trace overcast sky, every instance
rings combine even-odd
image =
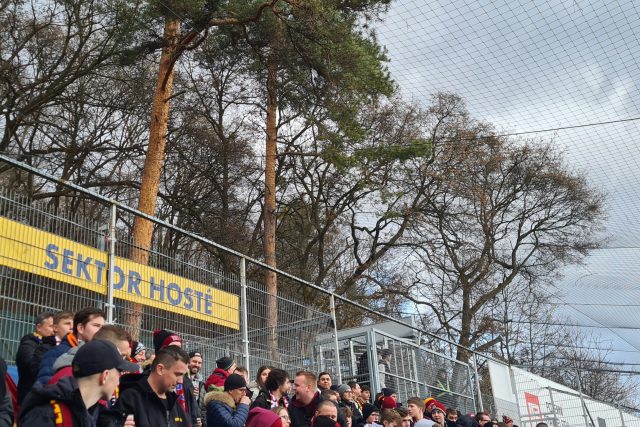
[[[431,92],[450,91],[463,96],[473,117],[493,122],[502,131],[511,133],[581,126],[585,127],[530,134],[531,138],[551,139],[564,152],[569,166],[586,174],[591,185],[605,193],[607,198],[606,247],[593,253],[582,266],[568,268],[564,279],[557,286],[565,292],[565,301],[577,304],[564,311],[574,323],[625,327],[596,330],[618,350],[615,359],[640,363],[640,314],[634,304],[640,305],[640,161],[638,136],[640,132],[640,107],[639,87],[640,71],[636,57],[640,59],[640,8],[631,1],[566,0],[562,1],[511,0],[479,1],[459,0],[417,1],[395,0],[384,22],[375,26],[380,42],[388,48],[391,72],[405,98],[428,104]]]

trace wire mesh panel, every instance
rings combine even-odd
[[[522,425],[534,427],[538,422],[544,421],[550,426],[562,427],[567,426],[589,426],[600,427],[623,426],[640,426],[640,418],[623,412],[613,405],[592,399],[581,394],[576,391],[517,368],[511,368],[521,415]]]

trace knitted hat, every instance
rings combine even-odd
[[[237,374],[230,374],[226,379],[224,383],[224,391],[229,391],[247,387],[246,379],[242,376]]]
[[[435,404],[436,400],[436,399],[432,397],[429,397],[425,399],[424,400],[425,409],[430,405]]]
[[[335,427],[337,426],[337,422],[331,419],[330,417],[326,416],[317,416],[312,419],[312,426],[315,427]]]
[[[396,392],[394,390],[390,388],[382,388],[382,392],[385,397],[389,397]]]
[[[382,402],[381,408],[382,410],[387,409],[394,409],[397,407],[397,403],[395,399],[392,397],[388,396],[383,399]]]
[[[351,391],[351,387],[349,385],[345,384],[340,384],[342,385],[339,385],[336,391],[338,392],[341,397],[342,395],[342,394],[348,391]]]
[[[375,406],[371,404],[367,403],[365,403],[362,408],[362,412],[364,420],[366,420],[371,414],[375,412],[379,412],[379,409]]]
[[[141,353],[141,352],[146,350],[146,348],[143,343],[136,341],[132,341],[131,344],[131,357],[133,357]]]
[[[441,411],[442,413],[446,414],[446,407],[443,403],[435,401],[434,400],[434,405],[436,405],[432,408],[431,413],[432,413],[437,410]]]
[[[153,333],[153,339],[154,349],[156,353],[161,349],[170,345],[175,342],[179,342],[182,343],[182,338],[174,332],[162,329],[163,330],[155,330]]]
[[[249,412],[245,426],[248,427],[282,427],[282,419],[274,412],[269,409],[258,407],[253,407]]]
[[[216,360],[216,364],[219,369],[228,370],[234,363],[233,359],[229,357],[225,356]]]

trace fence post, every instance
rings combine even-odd
[[[373,394],[377,391],[381,390],[381,387],[379,375],[377,347],[376,337],[376,333],[374,329],[368,330],[368,355],[369,355],[368,359],[370,371],[370,386]]]
[[[478,399],[477,401],[476,412],[482,411],[484,410],[484,406],[482,398],[482,394],[480,385],[478,369],[477,368],[478,364],[477,355],[474,351],[473,356],[474,374],[477,392]]]
[[[618,405],[618,409],[621,420],[621,426],[624,427],[625,427],[625,423],[624,414],[622,410],[621,410],[619,406]]]
[[[335,352],[335,360],[337,372],[337,378],[338,384],[342,384],[342,377],[340,360],[338,338],[337,323],[336,319],[335,306],[335,299],[333,293],[330,296],[330,308],[333,325],[333,332]]]
[[[240,257],[240,273],[241,295],[241,311],[242,315],[241,322],[243,351],[244,365],[248,372],[252,372],[250,368],[249,357],[249,345],[248,330],[247,291],[246,268],[246,261],[244,257]]]
[[[109,221],[108,236],[109,243],[108,248],[109,260],[109,264],[107,281],[108,285],[107,294],[107,317],[106,322],[111,325],[114,321],[114,298],[113,294],[114,290],[115,253],[116,243],[116,232],[117,210],[117,205],[115,204],[111,204]]]
[[[556,407],[554,402],[553,393],[553,389],[550,387],[548,387],[548,390],[550,398],[550,402],[552,410],[552,417],[553,426],[555,427],[559,427],[558,425],[556,413]]]

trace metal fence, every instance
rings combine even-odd
[[[198,350],[204,354],[204,375],[214,370],[213,362],[222,355],[230,355],[252,372],[262,365],[279,366],[293,374],[298,370],[329,371],[338,383],[356,379],[377,391],[383,384],[395,387],[401,402],[412,396],[435,395],[446,404],[468,412],[476,408],[469,367],[430,350],[418,340],[405,339],[383,330],[369,329],[363,334],[338,333],[337,325],[357,320],[358,324],[375,325],[390,319],[278,270],[277,322],[275,327],[267,306],[270,296],[259,279],[264,274],[265,265],[165,222],[139,213],[133,209],[2,157],[49,188],[66,188],[64,196],[35,200],[0,186],[0,355],[11,363],[15,355],[20,337],[32,330],[34,318],[43,311],[74,310],[89,306],[104,307],[110,321],[137,332],[140,341],[150,347],[153,329],[164,328],[176,331],[184,338],[186,350]],[[134,248],[130,234],[136,215],[154,221],[154,237],[148,265],[137,264],[128,259]],[[220,251],[233,258],[237,271],[223,271],[218,263]],[[389,352],[388,369],[382,375],[379,360],[384,352]],[[418,335],[419,328],[409,325],[411,332]],[[71,211],[83,213],[72,216]],[[438,375],[445,375],[439,383]]]

